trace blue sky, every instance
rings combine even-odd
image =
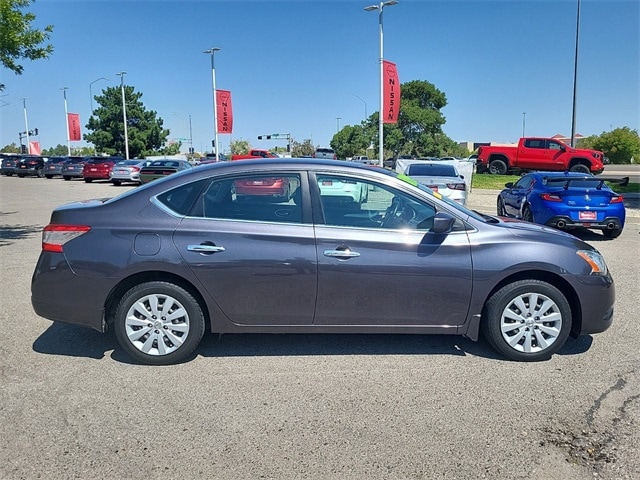
[[[125,82],[143,94],[142,102],[162,118],[171,138],[188,137],[190,115],[195,150],[210,150],[213,124],[210,57],[202,51],[212,47],[222,48],[215,55],[216,87],[233,92],[234,135],[219,135],[223,152],[231,140],[245,139],[258,149],[285,145],[286,141],[257,141],[260,134],[288,133],[299,142],[310,137],[315,145],[326,146],[339,127],[357,124],[379,108],[379,40],[378,13],[363,10],[372,0],[276,1],[213,0],[205,1],[92,1],[38,0],[28,9],[38,16],[33,26],[55,25],[51,40],[55,50],[50,59],[23,63],[26,71],[20,77],[2,68],[0,80],[6,87],[0,98],[1,146],[18,141],[18,132],[25,129],[23,102],[25,98],[29,129],[38,128],[42,148],[66,144],[63,87],[67,87],[68,112],[79,113],[83,130],[90,114],[90,83],[105,76],[91,87],[94,95],[107,86],[119,86],[117,72],[126,71]],[[400,0],[399,4],[384,8],[384,58],[397,64],[401,82],[426,79],[447,95],[444,132],[455,141],[518,141],[525,121],[525,135],[571,134],[577,0],[533,1]],[[581,0],[576,131],[586,136],[620,127],[639,128],[639,46],[640,2],[636,0]]]

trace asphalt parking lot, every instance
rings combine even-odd
[[[580,236],[603,252],[617,284],[616,314],[612,327],[602,334],[571,341],[549,361],[531,364],[504,361],[487,344],[452,336],[352,335],[206,335],[195,359],[182,365],[155,367],[135,365],[117,348],[113,335],[47,321],[35,315],[30,305],[30,278],[40,250],[40,233],[55,206],[71,201],[112,196],[133,187],[55,179],[0,177],[0,258],[2,267],[0,365],[0,479],[120,478],[127,479],[183,478],[188,479],[560,479],[640,479],[640,358],[636,341],[640,336],[638,289],[640,282],[640,209],[630,204],[625,232],[616,240],[606,240],[600,233],[586,232]],[[472,191],[468,206],[487,213],[495,213],[495,192]]]

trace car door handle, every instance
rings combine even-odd
[[[224,247],[208,244],[201,244],[197,245],[188,245],[186,249],[189,251],[207,254],[222,252],[226,251]]]
[[[324,256],[330,257],[343,258],[350,258],[357,257],[361,256],[361,254],[357,252],[353,252],[349,250],[325,250],[324,252]]]

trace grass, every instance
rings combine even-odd
[[[501,175],[479,174],[474,174],[472,180],[472,189],[479,189],[502,190],[507,182],[512,182],[514,183],[521,177],[517,175]],[[640,183],[630,183],[624,187],[616,184],[610,184],[608,181],[607,183],[615,192],[623,194],[626,193],[640,193]]]

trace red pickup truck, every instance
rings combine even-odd
[[[479,146],[476,168],[478,173],[488,172],[492,174],[505,174],[510,171],[536,170],[555,171],[567,171],[598,174],[604,170],[604,154],[598,151],[585,149],[575,149],[557,140],[550,138],[520,138],[518,146]]]
[[[261,149],[251,149],[247,155],[232,155],[231,158],[232,161],[237,160],[247,159],[264,158],[279,158],[277,154],[272,153],[267,150]]]

